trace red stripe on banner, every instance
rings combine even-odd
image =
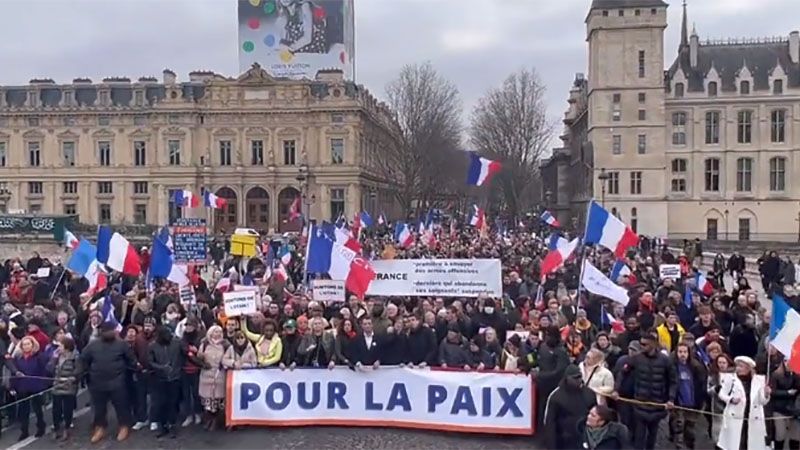
[[[293,426],[323,426],[362,427],[378,427],[401,428],[472,433],[518,435],[532,435],[533,427],[524,429],[516,428],[464,426],[445,424],[434,424],[408,421],[356,419],[312,419],[294,420],[272,419],[243,419],[241,420],[226,420],[226,426],[251,425],[259,425],[280,427]],[[231,407],[226,406],[226,410]]]

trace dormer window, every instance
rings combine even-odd
[[[773,94],[778,95],[783,93],[783,80],[781,79],[775,79],[773,82]]]
[[[740,84],[740,90],[739,90],[741,95],[749,95],[750,93],[750,82],[748,81],[741,81]]]
[[[718,93],[717,87],[717,83],[713,81],[708,83],[708,96],[711,97],[716,97]]]
[[[99,104],[104,106],[109,105],[110,101],[110,94],[109,92],[105,90],[101,90],[100,92],[99,90]]]
[[[682,83],[676,83],[675,86],[675,90],[674,94],[675,98],[683,98],[684,94],[684,84]]]
[[[37,107],[38,105],[38,92],[36,91],[29,91],[28,94],[28,106],[31,107]]]
[[[618,9],[618,16],[620,17],[624,17],[624,10],[620,9],[619,11]]]
[[[140,90],[136,90],[134,96],[135,106],[143,106],[144,104],[144,92]]]
[[[609,12],[608,10],[604,10],[603,12],[602,10],[602,15],[603,17],[607,17],[609,16]]]
[[[66,90],[63,94],[63,105],[66,106],[73,106],[74,102],[74,92],[70,90]]]

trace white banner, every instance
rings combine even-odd
[[[410,260],[377,260],[370,262],[376,274],[376,278],[369,284],[368,295],[391,296],[430,296],[453,297],[476,297],[482,294],[497,298],[502,297],[501,263],[499,259],[414,259]]]
[[[224,312],[227,317],[235,317],[243,315],[253,314],[257,311],[256,304],[256,292],[252,291],[234,291],[223,293],[224,307]]]
[[[179,292],[182,305],[186,308],[196,304],[196,298],[194,290],[191,285],[185,285],[180,288]]]
[[[333,302],[340,302],[345,300],[345,282],[338,280],[328,280],[314,279],[312,282],[312,297],[314,301]]]
[[[327,425],[413,428],[445,431],[529,435],[533,433],[534,397],[531,379],[525,375],[497,372],[466,372],[386,367],[353,371],[345,367],[338,367],[332,370],[322,369],[284,370],[272,369],[234,370],[228,372],[226,403],[226,425],[305,426]]]
[[[623,287],[617,285],[589,262],[584,262],[584,266],[581,281],[582,285],[591,293],[605,297],[627,306],[629,299],[627,290]]]
[[[659,266],[659,275],[660,279],[671,279],[676,280],[681,278],[681,268],[679,264],[663,264]]]

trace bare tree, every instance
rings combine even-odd
[[[410,211],[416,199],[416,205],[427,204],[439,194],[457,185],[451,172],[443,169],[454,167],[448,164],[461,145],[461,104],[457,88],[448,80],[438,74],[430,63],[406,65],[396,79],[389,83],[386,89],[389,104],[395,115],[401,131],[400,148],[379,152],[380,165],[385,174],[398,182],[396,198],[405,211]]]
[[[534,196],[532,191],[538,174],[538,162],[549,144],[555,125],[547,120],[547,110],[544,96],[546,89],[535,70],[522,69],[507,77],[499,88],[490,89],[479,101],[472,113],[470,137],[473,147],[484,156],[502,161],[503,170],[498,177],[497,184],[501,187],[504,200],[511,214],[515,215],[532,203]]]

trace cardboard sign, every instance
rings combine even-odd
[[[338,280],[330,280],[314,279],[312,282],[312,297],[314,301],[330,302],[345,301],[345,282]]]
[[[522,331],[508,330],[506,333],[506,341],[510,338],[515,335],[519,336],[521,340],[523,342],[529,338],[530,332],[528,331]]]
[[[182,305],[187,308],[196,304],[196,298],[194,290],[191,285],[186,285],[181,287],[179,292]]]
[[[228,317],[237,317],[243,315],[253,314],[257,311],[256,302],[256,292],[252,291],[234,291],[223,293],[224,307],[225,315]]]
[[[676,280],[681,278],[681,269],[679,264],[663,264],[659,266],[659,275],[660,279],[671,279]]]
[[[50,267],[42,267],[37,270],[36,277],[39,278],[45,278],[49,277],[50,273]]]

